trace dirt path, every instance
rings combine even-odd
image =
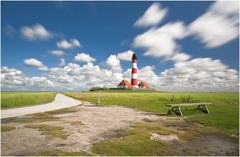
[[[42,112],[55,110],[59,109],[66,108],[81,104],[81,102],[72,98],[69,97],[62,94],[57,93],[54,101],[50,103],[37,105],[25,107],[21,107],[12,109],[1,110],[1,119],[6,118],[15,117],[24,115],[37,113]]]
[[[101,107],[88,103],[84,103],[84,105],[76,107],[70,110],[66,109],[63,113],[52,114],[50,118],[48,114],[46,120],[42,118],[33,120],[35,115],[21,116],[11,121],[2,121],[2,126],[12,126],[16,128],[10,131],[2,132],[1,147],[2,155],[33,155],[38,154],[41,152],[56,150],[60,150],[66,152],[83,152],[92,153],[91,148],[93,144],[112,138],[120,138],[123,132],[128,129],[137,122],[153,123],[158,122],[169,124],[174,124],[171,126],[167,126],[180,131],[184,131],[188,132],[191,128],[187,128],[183,119],[179,117],[158,116],[153,114],[119,106],[105,107]],[[220,150],[225,151],[221,154],[226,155],[226,152],[238,149],[238,145],[234,142],[228,140],[226,144],[225,138],[218,137],[213,136],[215,140],[217,138],[217,142],[209,143],[208,148],[211,153],[217,155]],[[35,125],[42,125],[63,128],[62,132],[53,132],[59,137],[54,137],[53,134],[46,134],[46,131],[37,129]],[[193,145],[188,143],[176,145],[174,149],[178,148],[180,150],[176,150],[176,154],[183,154]],[[195,141],[200,141],[197,146],[201,145],[205,146],[206,138],[204,135],[202,139]],[[199,151],[204,151],[201,146]],[[193,152],[196,156],[199,152]],[[68,136],[59,136],[62,134]],[[213,137],[209,135],[208,139]],[[30,125],[32,128],[26,127]],[[65,138],[58,138],[63,137]]]

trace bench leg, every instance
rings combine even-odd
[[[179,106],[175,106],[174,108],[173,106],[171,110],[176,113],[177,110],[177,113],[181,115],[182,116],[183,116],[182,112]]]
[[[204,105],[205,109],[207,113],[210,113],[206,105]]]
[[[178,109],[181,116],[183,116],[183,115],[179,106],[178,105]]]
[[[207,107],[207,105],[199,105],[198,108],[200,110],[207,113],[210,113]]]

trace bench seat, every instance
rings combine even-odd
[[[178,112],[182,117],[183,115],[180,107],[187,106],[198,106],[198,109],[203,111],[207,113],[209,113],[209,111],[207,107],[207,105],[211,105],[212,103],[205,102],[202,102],[198,103],[193,103],[177,104],[166,104],[167,107],[171,107],[171,110],[174,112],[178,111]]]

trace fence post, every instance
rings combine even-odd
[[[98,100],[97,104],[100,105],[100,91],[102,90],[99,90],[98,93]]]

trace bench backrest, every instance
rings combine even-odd
[[[212,103],[203,102],[201,103],[193,103],[179,104],[167,104],[166,106],[172,107],[181,106],[193,106],[206,105],[211,105]]]

